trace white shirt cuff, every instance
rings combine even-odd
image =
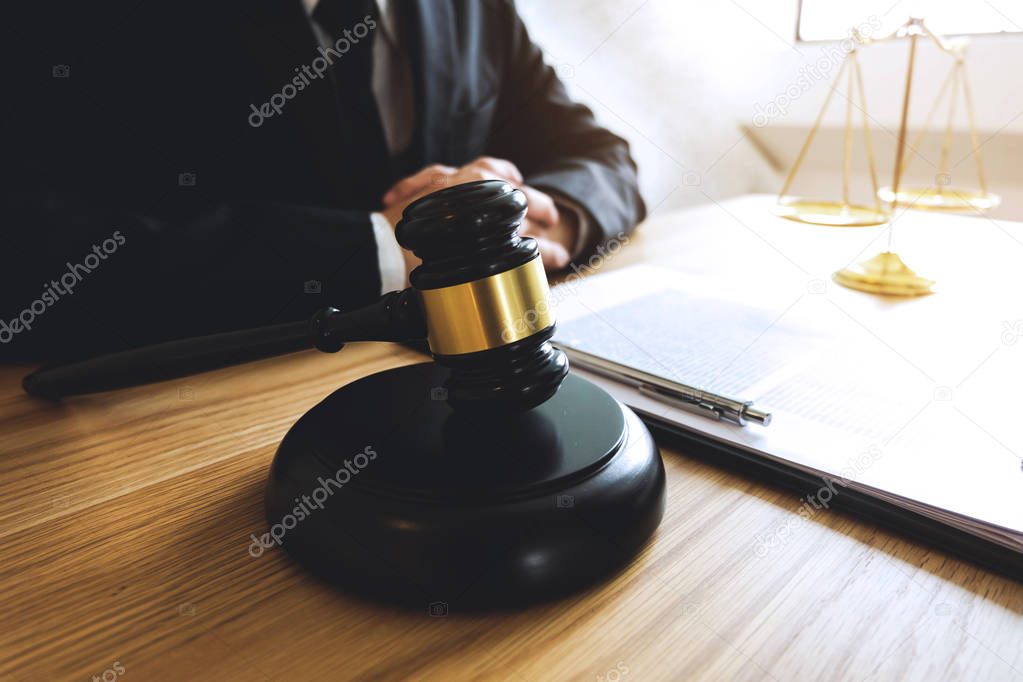
[[[381,294],[406,288],[405,262],[400,245],[396,241],[394,231],[389,222],[381,213],[374,212],[370,215],[377,248],[378,263],[381,279]]]

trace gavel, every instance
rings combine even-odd
[[[570,371],[565,355],[551,345],[556,323],[536,241],[517,235],[527,208],[524,193],[501,181],[478,181],[440,190],[408,205],[396,230],[397,240],[423,261],[410,275],[411,288],[386,294],[368,307],[346,312],[328,306],[307,321],[162,344],[32,373],[23,382],[28,393],[51,398],[118,388],[309,347],[337,353],[347,342],[427,340],[434,361],[374,373],[338,389],[304,414],[286,433],[271,464],[265,495],[267,533],[252,535],[248,553],[257,558],[277,544],[312,572],[343,588],[378,599],[444,610],[518,606],[581,588],[623,567],[651,536],[663,515],[665,478],[660,455],[645,424],[606,391]]]
[[[412,341],[426,338],[435,362],[452,370],[446,386],[449,403],[467,409],[487,410],[496,407],[529,409],[552,397],[569,371],[566,356],[549,343],[556,327],[546,278],[535,240],[519,237],[517,231],[527,209],[525,195],[506,182],[490,180],[457,185],[420,198],[406,208],[395,232],[399,243],[416,254],[423,262],[410,275],[411,288],[386,294],[370,306],[347,312],[328,306],[305,321],[173,341],[40,370],[24,378],[22,387],[31,395],[52,399],[116,389],[205,371],[248,360],[314,347],[325,352],[338,352],[349,341]]]

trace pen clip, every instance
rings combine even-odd
[[[704,394],[700,393],[672,392],[658,386],[640,382],[636,387],[640,393],[677,407],[698,413],[702,415],[725,421],[744,427],[751,421],[766,427],[770,425],[772,418],[772,414],[753,407],[753,401],[739,401],[729,398],[722,398],[723,403],[710,402],[704,399]]]
[[[696,396],[683,393],[672,393],[653,385],[640,383],[637,388],[640,393],[673,406],[690,411],[719,420],[725,420],[741,426],[746,425],[740,414],[734,419],[729,416],[720,407],[702,400]]]

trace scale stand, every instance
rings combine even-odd
[[[779,194],[775,212],[779,216],[798,222],[835,227],[858,227],[880,225],[888,221],[888,213],[879,200],[875,157],[870,134],[862,76],[855,46],[842,63],[829,91]],[[847,76],[846,108],[843,159],[843,180],[841,200],[824,200],[790,196],[789,192],[820,127],[833,95],[839,88],[843,75]],[[862,116],[862,127],[865,147],[872,185],[873,206],[853,203],[850,198],[850,181],[854,126],[852,109],[857,98]]]

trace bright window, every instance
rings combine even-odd
[[[1008,32],[1015,33],[1023,32],[1023,3],[1018,0],[855,0],[801,0],[797,38],[803,41],[841,40],[849,36],[849,29],[853,27],[871,27],[870,35],[877,37],[887,35],[906,22],[910,16],[921,16],[935,33],[946,35],[979,34]]]

